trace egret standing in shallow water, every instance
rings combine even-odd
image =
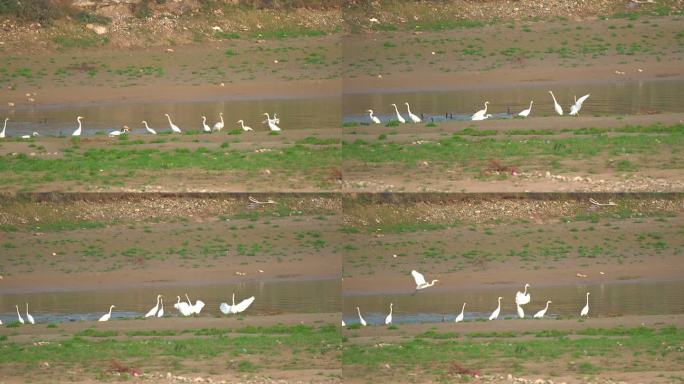
[[[569,114],[570,115],[575,116],[573,115],[578,115],[579,112],[582,107],[582,104],[590,97],[590,93],[575,100],[575,103],[571,106],[571,110]]]
[[[487,118],[488,118],[487,112],[489,101],[485,101],[484,108],[484,109],[478,111],[472,115],[471,120],[477,121],[478,120],[483,120]]]
[[[515,301],[517,305],[523,305],[529,303],[531,299],[531,295],[527,292],[528,287],[530,287],[530,285],[526,283],[525,285],[524,292],[520,292],[520,291],[516,292]]]
[[[27,321],[31,324],[35,324],[35,321],[32,315],[29,314],[28,309],[28,303],[26,303],[26,311]]]
[[[174,133],[182,133],[180,128],[174,124],[173,124],[169,114],[165,114],[166,118],[167,117],[170,127]]]
[[[412,270],[411,273],[415,281],[416,285],[416,290],[420,290],[425,289],[432,286],[437,282],[439,282],[440,281],[436,279],[431,282],[432,283],[427,283],[423,275],[415,270]]]
[[[376,124],[381,124],[381,120],[372,113],[374,113],[372,109],[370,109],[366,112],[369,112],[369,115],[372,122]]]
[[[157,294],[156,305],[145,314],[144,318],[155,316],[157,313],[159,309],[160,299],[163,296],[159,294],[158,296]]]
[[[217,131],[220,132],[224,127],[223,113],[221,111],[219,114],[220,118],[220,122],[215,123],[215,124],[213,127],[213,131]]]
[[[590,292],[587,292],[586,295],[586,304],[582,309],[580,315],[581,317],[586,316],[588,316],[589,308],[589,304],[588,300]]]
[[[80,136],[82,132],[82,126],[81,119],[83,118],[82,116],[78,116],[77,119],[78,123],[78,127],[72,134],[72,136]]]
[[[276,125],[275,119],[270,119],[270,117],[268,113],[264,113],[264,114],[267,118],[267,122],[270,129],[270,130],[274,132],[281,131],[281,128]]]
[[[238,120],[237,123],[240,123],[243,131],[253,131],[253,129],[251,127],[247,126],[244,125],[244,121],[242,120]]]
[[[202,121],[203,127],[204,132],[209,133],[211,133],[211,128],[210,126],[206,124],[206,120],[207,120],[206,116],[202,116],[203,122]]]
[[[407,107],[407,109],[409,117],[413,123],[420,123],[421,121],[421,120],[418,116],[414,114],[410,111],[410,107],[408,102],[404,102]]]
[[[250,298],[245,299],[236,305],[235,302],[235,295],[233,292],[232,297],[232,305],[228,305],[227,303],[221,303],[219,309],[224,314],[235,314],[240,313],[244,311],[254,302],[255,298],[254,296],[248,297]]]
[[[493,320],[497,319],[500,313],[502,297],[498,297],[498,306],[492,313],[489,317],[489,320]]]
[[[189,306],[194,314],[200,314],[201,311],[205,305],[205,303],[200,300],[197,300],[194,305],[192,303],[187,293],[185,295]]]
[[[359,307],[358,306],[356,307],[359,319],[362,326],[366,326],[367,324],[363,317],[361,315]]]
[[[161,299],[160,297],[160,303],[161,307],[157,314],[158,319],[159,318],[162,318],[164,315],[163,296]]]
[[[0,138],[5,138],[6,136],[6,130],[7,122],[9,119],[10,118],[5,118],[4,123],[3,129],[4,130],[0,131]]]
[[[386,316],[385,321],[385,325],[388,325],[392,323],[392,317],[393,307],[393,303],[390,303],[390,311],[388,315]]]
[[[548,309],[550,303],[553,303],[550,300],[546,302],[546,304],[545,308],[537,312],[533,317],[534,318],[543,318]]]
[[[187,317],[188,316],[192,315],[193,311],[191,307],[185,302],[181,302],[180,296],[177,296],[177,302],[174,306],[182,315]]]
[[[463,304],[461,313],[456,317],[455,322],[457,323],[463,321],[464,317],[464,310],[466,305],[465,301]]]
[[[530,103],[529,108],[522,111],[518,114],[518,116],[523,117],[528,117],[530,113],[532,108],[533,100]]]
[[[403,118],[399,112],[397,107],[396,104],[392,104],[390,105],[394,107],[397,116],[397,120],[402,124],[406,122],[404,118]]]
[[[16,310],[17,312],[18,320],[21,324],[25,324],[24,320],[21,316],[19,312],[18,305],[15,305]]]
[[[525,317],[525,314],[523,308],[518,304],[516,304],[517,309],[517,313],[519,317],[521,319]]]
[[[554,108],[557,114],[561,116],[563,115],[563,111],[561,106],[560,106],[556,100],[554,95],[552,91],[548,91],[551,96],[552,96],[554,104]]]
[[[111,305],[109,309],[109,312],[100,317],[98,321],[101,322],[105,322],[109,320],[111,316],[112,312],[112,309],[115,308],[115,305]]]
[[[158,133],[155,130],[149,127],[147,122],[146,121],[142,121],[148,133],[155,135]]]

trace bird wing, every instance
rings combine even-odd
[[[235,306],[235,311],[239,313],[239,312],[243,312],[245,310],[254,302],[255,298],[254,296],[244,300]]]
[[[219,308],[222,313],[225,314],[229,314],[230,312],[231,306],[226,303],[221,303]]]
[[[415,270],[412,270],[411,273],[416,283],[417,286],[421,285],[426,284],[426,281],[423,275]]]
[[[153,316],[157,313],[158,309],[158,306],[156,306],[149,310],[145,316],[145,318]]]
[[[575,105],[577,105],[578,109],[581,108],[582,105],[584,101],[590,97],[590,94],[588,94],[581,97],[576,101]]]
[[[196,312],[198,313],[204,308],[205,304],[205,303],[200,300],[197,300],[194,306]]]

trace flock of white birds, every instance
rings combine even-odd
[[[202,130],[206,133],[220,132],[224,128],[225,124],[222,111],[219,115],[220,120],[211,127],[206,123],[207,117],[202,115]],[[262,123],[267,124],[270,131],[275,132],[281,131],[280,125],[280,120],[274,112],[272,120],[269,113],[263,113],[266,118]],[[108,137],[116,137],[125,134],[130,133],[130,127],[124,125],[122,129],[109,132]],[[81,119],[85,118],[81,116],[77,116],[78,127],[72,132],[71,136],[82,136],[83,128]],[[173,123],[169,114],[164,114],[168,121],[172,133],[182,133],[182,131],[177,125]],[[10,119],[5,117],[3,128],[0,132],[0,139],[5,138],[6,136],[7,123]],[[244,132],[253,131],[251,127],[245,125],[242,119],[236,122]],[[149,127],[148,122],[144,120],[140,123],[143,124],[147,132],[153,135],[157,134],[156,130]],[[22,135],[21,138],[26,139],[37,136],[40,136],[38,132],[34,132],[30,135]]]
[[[517,291],[515,297],[515,301],[517,312],[520,319],[525,318],[525,314],[523,306],[529,303],[532,295],[528,292],[529,284],[525,284],[524,291]],[[411,273],[416,285],[415,290],[418,291],[434,286],[439,280],[435,279],[428,283],[423,274],[413,269]],[[551,302],[553,301],[547,300],[544,308],[536,312],[533,316],[534,320],[544,318]],[[498,305],[488,318],[488,320],[495,320],[499,317],[501,310],[501,301],[504,297],[498,297]],[[580,312],[580,317],[584,317],[588,316],[589,310],[589,291],[586,294],[586,303]],[[385,317],[384,325],[390,325],[393,320],[393,303],[390,303],[390,307],[389,314]],[[457,323],[464,320],[464,311],[467,304],[464,302],[461,311],[453,321]],[[367,321],[363,318],[359,306],[356,307],[360,325],[367,326]],[[342,319],[342,327],[347,325]]]
[[[200,300],[196,300],[194,305],[186,293],[185,295],[187,302],[181,301],[181,297],[177,295],[177,301],[173,307],[183,316],[199,315],[205,306],[204,302]],[[219,309],[224,315],[237,314],[243,312],[255,301],[254,295],[235,304],[235,295],[233,292],[232,299],[232,305],[224,302],[219,305]],[[162,318],[165,314],[162,295],[157,295],[156,305],[147,312],[144,317],[155,317]],[[26,302],[26,322],[20,314],[18,305],[15,305],[19,324],[24,324],[28,321],[29,324],[36,324],[35,320],[33,316],[29,314],[28,305]],[[111,305],[108,312],[101,316],[98,320],[100,322],[105,322],[110,320],[115,305]],[[3,321],[0,321],[1,326]]]
[[[396,116],[396,121],[403,124],[409,120],[413,123],[418,123],[422,122],[421,118],[411,112],[409,103],[405,102],[409,119],[404,118],[400,112],[396,104],[390,104],[394,109]],[[574,103],[570,107],[569,115],[574,116],[578,115],[584,102],[590,97],[590,93],[577,99],[575,96]],[[470,120],[475,121],[485,120],[493,116],[487,113],[488,109],[489,101],[485,101],[483,109],[476,112],[471,116]],[[563,109],[556,99],[552,91],[548,91],[552,98],[554,103],[554,108],[556,113],[561,116],[564,114]],[[533,100],[531,100],[528,108],[518,113],[517,116],[525,118],[529,116],[532,110]],[[370,108],[368,111],[370,120],[375,124],[380,124],[382,123],[381,119],[374,115],[374,111]]]

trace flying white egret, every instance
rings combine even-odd
[[[153,129],[149,127],[147,122],[146,121],[142,121],[148,133],[155,135],[158,133]]]
[[[185,295],[189,306],[194,314],[200,314],[201,311],[205,305],[205,303],[200,300],[196,300],[195,304],[193,305],[187,293]]]
[[[487,118],[487,112],[489,101],[485,101],[484,105],[484,109],[478,111],[472,115],[471,120],[475,121],[479,120],[483,120]]]
[[[528,287],[530,287],[530,285],[526,283],[525,285],[524,292],[520,292],[520,291],[516,292],[515,301],[517,305],[524,305],[530,302],[531,298],[531,296],[527,291]]]
[[[281,131],[281,128],[277,126],[277,122],[276,124],[275,119],[274,120],[270,119],[270,117],[268,113],[264,113],[264,114],[267,118],[268,125],[271,131]]]
[[[571,110],[569,114],[570,115],[575,116],[573,115],[578,115],[579,112],[582,107],[582,105],[590,96],[590,94],[586,94],[578,99],[576,99],[574,104],[571,106]]]
[[[580,314],[581,318],[583,316],[588,316],[589,308],[589,302],[588,300],[590,292],[587,292],[586,295],[586,304],[582,309]]]
[[[548,91],[551,95],[553,99],[554,105],[555,110],[557,114],[561,116],[563,115],[563,111],[561,106],[558,103],[552,91]]]
[[[181,302],[180,296],[176,296],[178,301],[174,306],[183,316],[189,316],[193,314],[193,311],[191,307],[185,302]]]
[[[381,120],[372,113],[374,113],[372,109],[370,109],[366,112],[369,112],[369,115],[372,122],[376,124],[381,124]]]
[[[26,311],[27,321],[31,324],[35,324],[35,321],[32,315],[29,314],[28,309],[28,303],[26,303]]]
[[[396,104],[391,104],[394,108],[397,116],[397,120],[402,124],[406,122],[404,118],[403,118],[399,112],[397,107]]]
[[[436,279],[429,283],[427,283],[423,275],[415,270],[412,270],[411,273],[415,281],[416,285],[416,290],[420,290],[425,289],[432,286],[437,282],[440,281]]]
[[[366,322],[361,315],[359,307],[358,306],[356,307],[359,319],[362,326],[366,326],[367,324]]]
[[[25,324],[24,320],[21,316],[19,312],[18,305],[15,305],[16,310],[17,312],[18,320],[21,324]]]
[[[523,117],[528,117],[530,113],[532,108],[533,100],[530,103],[529,108],[522,111],[517,115]]]
[[[463,321],[464,317],[464,310],[466,305],[465,301],[463,304],[461,313],[456,317],[455,322],[457,323]]]
[[[392,317],[393,307],[393,303],[390,303],[390,311],[388,315],[386,316],[385,321],[385,325],[388,325],[392,323]]]
[[[156,299],[156,305],[145,314],[144,318],[155,316],[157,313],[159,309],[160,302],[160,298],[163,296],[159,294]]]
[[[169,114],[165,114],[166,118],[167,117],[171,130],[175,133],[182,133],[180,128],[174,124],[173,124]]]
[[[525,314],[523,308],[518,304],[516,304],[517,309],[517,313],[519,317],[521,319],[525,317]]]
[[[489,317],[489,320],[493,320],[497,319],[500,313],[502,297],[498,297],[498,306],[492,313]]]
[[[164,315],[163,296],[160,300],[160,303],[161,307],[158,312],[157,315],[158,318],[162,318]]]
[[[80,136],[82,132],[82,126],[81,119],[83,118],[82,116],[78,116],[77,119],[78,123],[78,127],[72,134],[72,136]]]
[[[105,322],[109,320],[111,316],[112,312],[112,309],[115,308],[115,305],[111,305],[109,309],[109,312],[100,317],[98,321],[101,322]]]
[[[10,118],[5,118],[4,123],[3,129],[4,130],[0,131],[0,138],[5,138],[6,136],[6,130],[7,122],[9,119]]]
[[[219,114],[220,118],[220,122],[215,123],[215,124],[213,127],[213,131],[217,131],[220,132],[224,127],[223,113],[221,111]]]
[[[108,136],[110,137],[114,137],[129,133],[130,128],[126,125],[125,124],[121,130],[120,130],[109,132]]]
[[[546,302],[546,304],[545,308],[541,310],[534,314],[533,318],[543,318],[548,309],[550,303],[553,303],[550,300]]]
[[[409,117],[413,123],[420,123],[421,121],[421,120],[418,116],[414,114],[410,111],[410,107],[408,102],[404,102],[407,107],[407,109]]]
[[[237,123],[240,123],[243,131],[253,131],[253,129],[251,127],[247,126],[244,125],[244,121],[242,120],[238,120]]]
[[[203,127],[204,132],[210,133],[211,132],[211,128],[210,126],[206,124],[206,120],[207,120],[206,116],[202,116],[203,122],[202,121]]]
[[[252,296],[244,300],[237,304],[235,304],[235,295],[233,292],[232,297],[232,305],[228,305],[227,303],[221,303],[219,309],[224,314],[235,314],[240,313],[244,311],[254,302],[255,298],[256,297]]]

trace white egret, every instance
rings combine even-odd
[[[590,94],[586,94],[578,99],[576,99],[574,104],[571,106],[571,110],[569,114],[570,115],[575,116],[573,115],[578,115],[579,112],[582,107],[582,105],[590,96]]]
[[[18,305],[15,305],[16,310],[17,312],[18,320],[21,324],[25,324],[24,320],[21,316],[19,312]]]
[[[180,128],[174,124],[173,124],[169,114],[165,114],[165,115],[167,118],[168,119],[171,130],[175,133],[182,133]]]
[[[256,297],[252,296],[244,300],[237,304],[235,304],[235,295],[233,292],[232,297],[232,305],[228,305],[227,303],[221,303],[219,309],[224,314],[235,314],[240,313],[244,311],[254,302],[255,298]]]
[[[268,125],[271,131],[281,131],[281,128],[277,126],[275,120],[271,120],[269,115],[268,113],[264,113],[264,114],[267,118]]]
[[[211,132],[211,128],[210,126],[206,124],[206,120],[207,120],[206,116],[202,116],[203,122],[202,121],[203,127],[204,132],[210,133]]]
[[[491,115],[493,114],[485,114],[487,115],[479,116],[475,116],[470,119],[473,121],[480,121],[485,120],[493,116]]]
[[[187,300],[188,304],[192,310],[192,313],[196,314],[200,314],[201,311],[205,305],[205,303],[200,300],[197,300],[194,305],[192,303],[188,296],[187,292],[185,295]]]
[[[455,322],[457,323],[463,321],[464,317],[464,310],[466,305],[465,301],[463,304],[461,313],[456,317]]]
[[[404,102],[407,107],[407,109],[409,117],[413,123],[420,123],[421,121],[421,120],[418,116],[414,114],[410,111],[410,107],[408,102]]]
[[[156,305],[145,314],[144,318],[155,316],[157,313],[159,309],[160,302],[160,298],[163,296],[159,294],[156,299]]]
[[[253,129],[251,127],[247,126],[244,125],[244,121],[242,120],[238,120],[237,123],[240,123],[243,131],[253,131]]]
[[[516,305],[517,309],[517,313],[518,315],[521,319],[525,317],[525,314],[523,308],[518,304]]]
[[[160,303],[161,307],[158,312],[157,315],[158,318],[162,318],[164,315],[163,296],[160,300]]]
[[[0,325],[3,325],[2,321],[0,319]]]
[[[115,308],[115,305],[111,305],[107,314],[105,314],[98,319],[99,322],[105,322],[109,320],[111,316],[112,312],[112,309]]]
[[[541,310],[534,314],[533,318],[543,318],[548,309],[550,303],[553,303],[550,300],[546,302],[546,304],[545,308]]]
[[[554,107],[557,114],[561,116],[563,115],[563,111],[561,106],[560,106],[556,100],[554,95],[552,91],[548,91],[551,95],[553,99],[554,103]]]
[[[390,311],[388,315],[386,316],[385,321],[385,325],[388,325],[392,323],[392,317],[393,307],[393,303],[390,303]]]
[[[478,111],[472,115],[471,120],[477,121],[478,120],[483,120],[487,118],[487,112],[489,101],[485,101],[484,108],[484,109]]]
[[[399,112],[397,107],[396,104],[391,104],[394,108],[397,116],[397,120],[402,124],[406,122],[404,118],[403,118]]]
[[[142,121],[148,133],[155,135],[158,133],[153,129],[149,127],[147,122],[146,121]]]
[[[26,311],[27,321],[31,324],[35,324],[35,321],[32,315],[29,314],[28,309],[28,303],[26,303]]]
[[[515,301],[517,305],[524,305],[530,302],[531,298],[531,296],[527,291],[528,287],[530,287],[530,285],[526,283],[525,285],[524,292],[520,292],[520,291],[516,292]]]
[[[522,111],[517,115],[523,117],[528,117],[530,113],[532,108],[533,100],[530,103],[529,108]]]
[[[21,138],[24,139],[31,139],[29,138],[40,136],[38,133],[38,132],[33,131],[31,135],[22,135]]]
[[[374,113],[372,109],[370,109],[366,112],[369,112],[369,115],[372,122],[376,124],[381,124],[381,120],[372,113]]]
[[[82,116],[78,116],[77,119],[78,123],[78,127],[72,134],[72,136],[80,136],[82,132],[82,126],[81,119],[83,118]]]
[[[125,124],[121,130],[120,130],[109,132],[108,136],[110,137],[114,137],[129,133],[130,128],[126,125]]]
[[[4,123],[3,129],[4,130],[0,131],[0,138],[5,138],[6,136],[6,130],[7,122],[9,119],[10,118],[5,118]]]
[[[415,270],[412,270],[411,273],[415,281],[416,285],[416,290],[420,290],[425,289],[432,286],[437,282],[440,281],[436,279],[431,282],[432,283],[427,283],[423,275]]]
[[[345,324],[344,320],[341,320],[341,325],[342,327],[346,327],[346,322]],[[1,326],[1,322],[0,324]]]
[[[362,326],[367,326],[367,324],[366,322],[361,315],[359,307],[358,306],[356,307],[359,319]]]
[[[181,302],[180,296],[176,296],[178,301],[174,306],[183,316],[189,316],[193,314],[193,311],[191,307],[185,302]]]
[[[220,132],[224,127],[223,113],[221,112],[219,113],[220,119],[222,121],[215,123],[215,125],[213,127],[213,131],[217,131]]]
[[[277,113],[274,113],[273,120],[274,123],[276,124],[280,124],[280,120],[277,116]]]
[[[589,308],[589,302],[588,300],[590,292],[587,292],[586,295],[586,304],[582,309],[580,314],[581,318],[583,316],[588,316]]]
[[[498,306],[492,313],[489,317],[489,320],[493,320],[497,319],[500,313],[502,297],[498,297]]]

